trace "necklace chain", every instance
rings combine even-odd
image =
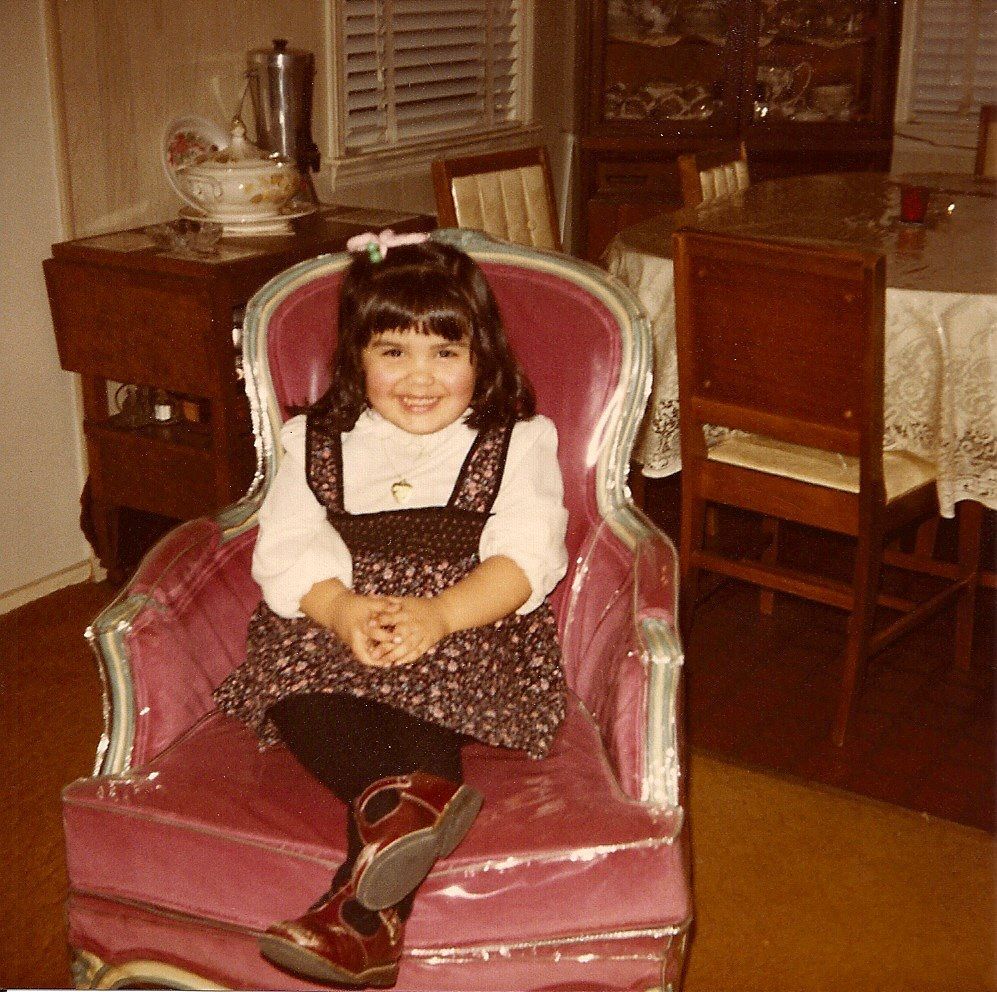
[[[400,505],[406,503],[411,496],[414,486],[409,479],[421,465],[428,451],[428,444],[426,440],[422,440],[414,457],[406,467],[399,469],[397,462],[390,455],[386,439],[382,436],[381,440],[384,456],[394,478],[390,486],[392,496],[396,503]]]

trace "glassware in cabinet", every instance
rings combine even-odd
[[[878,0],[763,0],[759,3],[757,43],[754,47],[752,118],[756,122],[820,123],[825,122],[867,122],[874,119],[882,102],[877,91],[881,74],[877,72],[879,27]]]

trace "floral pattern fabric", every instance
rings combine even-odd
[[[266,709],[282,698],[302,692],[343,692],[385,703],[417,717],[494,745],[520,749],[536,759],[546,754],[564,714],[564,685],[554,614],[547,602],[527,615],[512,614],[490,625],[450,634],[412,664],[382,669],[362,664],[332,632],[308,618],[283,619],[262,602],[249,623],[246,660],[214,693],[220,709],[250,725],[265,747],[278,741],[277,729],[266,716]],[[354,591],[364,594],[432,596],[455,584],[479,563],[478,549],[480,537],[501,482],[512,426],[478,433],[445,506],[354,515],[346,512],[343,505],[341,437],[316,415],[308,415],[308,483],[352,553]]]

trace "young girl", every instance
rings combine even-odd
[[[481,805],[481,794],[463,782],[461,746],[470,739],[543,757],[564,714],[564,690],[555,620],[545,599],[566,571],[566,520],[554,425],[536,412],[533,393],[508,348],[495,299],[479,267],[462,251],[419,235],[385,233],[354,238],[347,247],[356,253],[345,274],[340,296],[338,338],[330,390],[304,415],[289,420],[281,433],[285,455],[261,509],[252,571],[265,597],[249,624],[247,659],[214,693],[220,708],[254,728],[264,747],[279,740],[347,806],[348,850],[329,891],[301,917],[273,925],[261,939],[261,952],[276,965],[301,976],[344,984],[390,986],[396,981],[404,928],[417,888],[437,858],[449,854],[466,834]]]

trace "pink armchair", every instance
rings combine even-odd
[[[514,347],[536,386],[540,409],[557,423],[568,507],[571,567],[555,595],[571,697],[568,716],[550,756],[540,762],[474,745],[466,753],[466,775],[485,795],[484,809],[457,853],[435,865],[415,904],[397,988],[401,990],[678,990],[691,912],[677,732],[677,692],[682,656],[676,629],[676,561],[673,546],[630,503],[624,475],[650,383],[651,337],[634,299],[597,268],[567,258],[490,241],[474,231],[436,232],[471,252],[485,269],[503,312]],[[346,847],[343,810],[279,747],[260,753],[250,732],[212,709],[211,690],[242,659],[247,621],[260,596],[249,572],[257,508],[280,459],[278,431],[289,410],[322,394],[335,333],[335,298],[347,255],[302,262],[265,285],[247,307],[244,359],[259,451],[259,471],[247,497],[218,516],[181,525],[151,550],[121,597],[87,631],[105,673],[106,724],[93,777],[74,782],[63,793],[69,879],[68,923],[78,986],[108,989],[133,984],[199,988],[308,988],[259,956],[256,935],[273,921],[297,915],[327,884]]]

